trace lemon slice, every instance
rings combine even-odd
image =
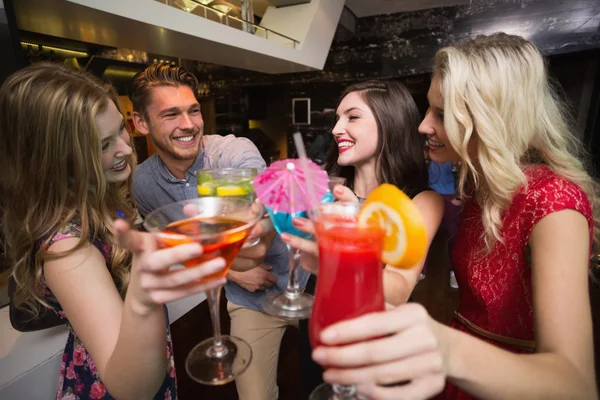
[[[385,238],[382,259],[385,263],[398,268],[412,268],[424,258],[427,248],[427,235],[422,216],[419,210],[407,195],[395,186],[388,184],[383,184],[376,188],[367,198],[360,212],[358,219],[360,224],[365,225],[375,221],[385,228]]]
[[[197,186],[197,191],[199,196],[210,196],[214,195],[215,191],[215,185],[210,182],[205,182]]]
[[[240,186],[235,186],[231,185],[229,186],[223,186],[217,187],[216,192],[217,196],[221,197],[232,196],[243,196],[248,194],[250,192],[244,188]]]

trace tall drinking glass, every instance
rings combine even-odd
[[[255,197],[252,181],[257,175],[257,168],[222,168],[220,169],[206,169],[197,171],[197,190],[199,197],[242,197],[253,201]],[[245,242],[243,247],[245,248],[253,246],[259,243],[260,238],[254,238]]]
[[[235,196],[244,197],[254,201],[254,191],[252,185],[252,181],[257,175],[257,168],[224,168],[222,169],[206,169],[197,171],[198,186],[197,187],[198,195],[202,197],[208,196],[227,197]]]
[[[218,257],[223,257],[227,265],[224,270],[202,279],[204,281],[223,277],[227,274],[232,262],[247,238],[252,228],[264,216],[264,208],[246,198],[234,197],[206,197],[177,202],[160,208],[149,214],[144,221],[145,228],[156,235],[160,247],[166,248],[186,243],[199,243],[203,248],[203,253],[198,257],[184,262],[185,267],[193,267]],[[214,337],[202,342],[193,348],[186,360],[186,371],[192,379],[207,385],[222,385],[232,381],[248,367],[252,357],[252,351],[246,342],[236,337],[221,335],[219,313],[219,304],[221,287],[207,291],[207,295],[213,326]]]
[[[305,319],[309,317],[311,313],[314,297],[300,290],[299,279],[299,267],[300,251],[287,245],[289,256],[289,267],[290,269],[287,288],[285,292],[272,294],[266,298],[263,304],[263,310],[269,314],[280,317],[295,319]],[[307,212],[292,213],[294,214],[273,211],[269,207],[265,207],[269,214],[275,228],[279,234],[286,233],[305,238],[310,238],[310,235],[295,228],[292,223],[293,218],[298,217],[308,217]],[[339,177],[329,177],[329,189],[320,201],[323,203],[329,203],[334,201],[333,189],[336,184],[344,184],[346,179]]]
[[[309,334],[312,347],[316,348],[321,344],[319,340],[321,331],[335,323],[354,318],[372,312],[385,310],[383,287],[383,264],[381,259],[384,237],[384,229],[376,222],[360,226],[357,221],[361,204],[338,202],[321,205],[319,215],[314,220],[319,251],[319,272],[313,309],[309,325]],[[355,386],[322,384],[311,393],[310,400],[360,400]]]

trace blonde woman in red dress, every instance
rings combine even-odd
[[[564,115],[564,110],[550,84],[542,56],[532,43],[518,36],[497,34],[484,36],[438,51],[428,98],[430,107],[419,129],[427,138],[430,158],[436,162],[461,161],[459,195],[466,200],[453,257],[453,263],[459,286],[460,304],[451,328],[433,320],[421,305],[410,304],[335,325],[324,331],[320,340],[328,345],[314,350],[313,359],[329,367],[323,378],[332,383],[358,385],[360,391],[371,399],[425,399],[440,393],[447,399],[596,399],[591,316],[588,292],[589,263],[593,239],[598,237],[598,187],[586,171],[580,146]]]

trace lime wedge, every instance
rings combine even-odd
[[[254,189],[252,185],[251,180],[247,180],[249,181],[244,181],[240,182],[239,186],[243,188],[247,193],[253,193],[254,191]]]
[[[198,176],[198,184],[201,185],[208,182],[212,182],[212,177],[211,175],[200,172]]]

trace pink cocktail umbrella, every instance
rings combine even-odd
[[[317,165],[311,161],[308,162],[310,182],[306,183],[305,173],[299,159],[287,159],[274,162],[263,172],[254,179],[253,186],[258,199],[266,206],[276,212],[292,214],[310,210],[315,203],[311,201],[307,188],[307,184],[312,185],[314,195],[318,198],[317,202],[328,192],[328,174]]]

